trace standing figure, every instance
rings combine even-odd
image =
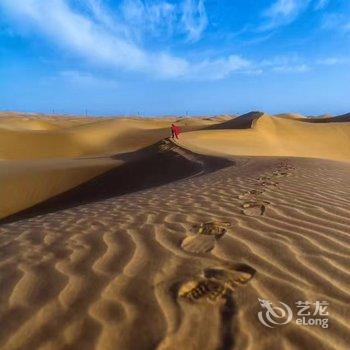
[[[173,124],[172,123],[171,128],[172,138],[174,139],[176,139],[174,138],[179,139],[179,136],[181,132],[181,129],[177,126]]]

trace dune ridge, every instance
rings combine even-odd
[[[234,162],[226,159],[200,155],[179,147],[175,142],[169,139],[165,139],[157,144],[150,146],[139,151],[127,153],[114,157],[112,169],[106,171],[90,180],[56,195],[25,210],[7,217],[3,222],[13,221],[46,212],[56,211],[56,210],[91,202],[102,199],[118,196],[151,187],[157,186],[184,178],[211,172],[224,167],[232,165]],[[64,162],[64,175],[71,176],[69,171],[67,175],[67,161]],[[14,179],[13,182],[18,182],[18,179]],[[73,178],[77,179],[76,173]],[[120,165],[115,166],[119,161]],[[28,179],[24,182],[28,184]],[[139,178],[142,173],[142,179]]]
[[[234,155],[247,156],[281,156],[315,158],[344,161],[348,162],[350,158],[350,123],[346,122],[338,123],[309,123],[302,121],[283,118],[273,117],[266,114],[255,113],[250,115],[246,120],[238,122],[234,120],[222,130],[205,130],[185,133],[179,142],[181,146],[200,153],[217,156],[230,156]],[[251,128],[246,130],[236,129],[232,129],[236,124],[240,125],[246,121],[252,124]]]
[[[127,153],[140,151],[169,136],[169,124],[174,121],[184,130],[179,146],[198,153],[221,157],[244,156],[288,156],[321,158],[348,161],[350,145],[348,134],[349,126],[346,115],[331,119],[344,121],[340,123],[325,122],[309,124],[309,119],[296,118],[295,114],[283,114],[284,117],[272,117],[262,112],[251,112],[239,117],[193,118],[167,118],[163,119],[125,118],[97,118],[90,120],[86,118],[68,118],[6,114],[0,118],[0,180],[3,185],[0,189],[0,197],[9,199],[0,206],[0,219],[25,209],[65,192],[125,163],[118,156]]]
[[[2,184],[0,188],[0,198],[7,198],[6,202],[2,201],[0,205],[0,219],[37,204],[88,181],[104,173],[125,163],[121,158],[124,154],[141,150],[169,136],[170,121],[175,119],[107,118],[88,120],[76,118],[61,119],[46,117],[14,116],[0,117],[0,180]],[[221,122],[221,119],[193,120],[181,119],[178,123],[184,131],[189,130],[195,130],[201,127]],[[46,124],[55,126],[44,129]],[[39,131],[37,124],[44,126]]]
[[[33,142],[33,159],[21,154],[24,145],[18,146],[16,152],[6,145],[0,162],[1,196],[1,215],[9,218],[0,224],[0,348],[6,350],[55,350],[74,349],[113,350],[117,349],[198,350],[287,350],[304,349],[347,350],[350,339],[348,304],[350,293],[349,255],[350,251],[350,204],[349,123],[312,123],[300,119],[272,117],[264,113],[255,112],[241,117],[210,120],[183,118],[177,122],[184,130],[178,142],[167,139],[169,120],[130,120],[114,120],[106,119],[84,123],[64,120],[58,129],[38,130],[35,123],[28,128],[0,128],[9,142],[16,140],[8,135],[22,135],[28,147]],[[328,327],[299,325],[295,322],[297,301],[325,301],[329,303]],[[290,306],[294,313],[290,322],[272,329],[264,326],[257,317],[262,308],[259,299],[266,299],[277,305],[282,302]],[[63,150],[41,149],[50,146],[50,133]],[[67,137],[77,149],[63,148]],[[27,211],[8,216],[29,207]]]

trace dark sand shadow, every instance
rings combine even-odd
[[[165,140],[156,144],[135,152],[131,152],[117,155],[111,158],[125,161],[125,163],[74,188],[51,198],[32,207],[0,220],[0,224],[8,223],[32,217],[78,206],[89,203],[159,186],[192,176],[215,171],[225,167],[231,166],[235,162],[220,158],[200,155],[184,149],[178,146],[170,140]]]

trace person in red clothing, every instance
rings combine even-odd
[[[172,138],[175,139],[173,138],[179,139],[179,136],[181,132],[181,129],[177,126],[173,124],[172,123],[171,128]]]

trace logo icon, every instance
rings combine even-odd
[[[293,317],[293,313],[291,309],[286,303],[280,302],[281,306],[275,306],[268,300],[258,299],[264,311],[260,311],[258,314],[259,321],[265,326],[270,328],[274,328],[275,326],[284,325],[290,322]]]

